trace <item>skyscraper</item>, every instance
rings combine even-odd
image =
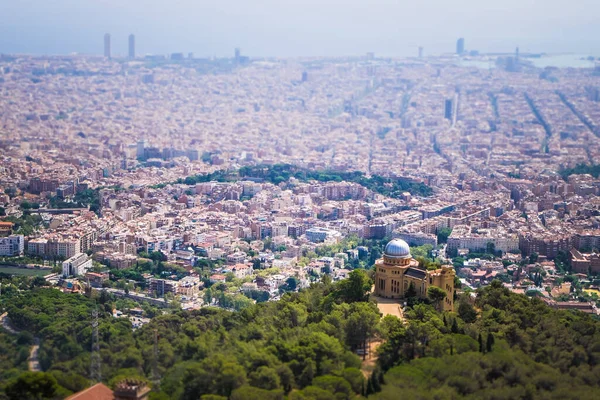
[[[449,120],[452,121],[453,117],[453,110],[454,108],[452,99],[446,99],[445,102],[444,113],[444,117]]]
[[[129,36],[129,41],[128,54],[130,59],[134,59],[135,57],[135,35],[131,34]]]
[[[460,55],[464,53],[465,47],[465,42],[464,38],[460,38],[457,40],[456,49],[456,53]]]
[[[239,63],[241,54],[240,48],[235,48],[235,53],[234,51],[235,58],[235,62],[238,63]]]
[[[142,139],[137,142],[136,155],[138,159],[143,159],[145,154],[145,141]]]
[[[421,58],[423,57],[423,48],[421,45],[418,49],[418,57]]]
[[[111,37],[109,33],[106,33],[104,36],[104,57],[109,58],[111,58],[111,42],[110,44]]]

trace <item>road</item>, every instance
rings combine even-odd
[[[38,357],[40,340],[36,337],[34,340],[34,344],[30,347],[30,351],[28,361],[28,367],[29,371],[36,372],[40,372],[42,371],[40,366]],[[8,318],[7,313],[3,313],[0,317],[0,322],[2,327],[10,333],[15,335],[20,333],[10,325],[10,321]]]
[[[0,314],[0,319],[2,327],[10,333],[15,335],[19,333],[19,332],[12,327],[8,318],[8,314],[6,312],[1,315]]]
[[[368,350],[361,364],[361,371],[367,380],[370,377],[378,360],[377,349],[383,342],[380,338],[376,338],[373,340],[368,340],[367,347],[368,345]],[[402,320],[404,318],[400,300],[394,299],[386,299],[381,297],[375,296],[372,294],[370,299],[375,299],[379,310],[385,318],[386,315],[392,315],[397,317]]]
[[[28,361],[28,367],[29,371],[36,372],[40,372],[42,371],[40,366],[38,357],[39,347],[39,339],[35,337],[35,341],[34,345],[32,345],[30,349],[30,353]]]

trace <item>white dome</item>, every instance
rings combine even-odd
[[[405,258],[410,257],[410,249],[408,244],[404,240],[398,239],[392,239],[386,246],[384,251],[384,255],[388,257],[395,258]]]

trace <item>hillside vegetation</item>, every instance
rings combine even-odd
[[[55,398],[59,394],[80,390],[88,385],[91,342],[90,314],[96,306],[100,312],[100,350],[103,381],[111,384],[124,377],[137,377],[150,381],[156,376],[160,378],[160,390],[152,393],[152,399],[197,399],[201,398],[260,399],[352,399],[368,397],[374,399],[575,399],[600,398],[600,326],[598,321],[581,313],[553,310],[539,300],[511,293],[498,282],[479,290],[474,305],[463,298],[458,300],[456,313],[438,313],[428,302],[418,302],[405,312],[406,322],[392,316],[381,317],[375,304],[367,299],[371,283],[365,270],[354,270],[348,280],[315,284],[310,289],[284,295],[281,301],[256,304],[237,313],[208,307],[197,311],[169,311],[134,332],[128,319],[111,317],[113,299],[104,294],[93,299],[34,286],[18,291],[3,283],[2,300],[15,326],[41,338],[40,361],[45,373],[38,375],[25,375],[22,379],[52,381],[57,389],[39,398]],[[7,349],[16,361],[11,365],[7,357],[0,358],[7,373],[1,376],[5,398],[15,398],[19,370],[23,370],[23,356],[18,349]],[[383,342],[378,349],[378,364],[367,380],[361,371],[361,360],[354,352],[375,336]],[[158,357],[154,352],[154,333],[158,337]]]

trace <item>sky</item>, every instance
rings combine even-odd
[[[572,53],[600,56],[600,23],[600,1],[596,0],[269,0],[0,0],[0,53],[63,54],[102,54],[104,33],[111,33],[113,55],[126,55],[128,34],[135,33],[137,55],[193,52],[196,57],[231,56],[235,47],[240,47],[243,55],[255,57],[349,56],[374,52],[376,56],[416,56],[418,46],[423,46],[426,55],[454,52],[457,38],[464,37],[467,49],[483,52],[511,52],[519,45],[521,52]]]

